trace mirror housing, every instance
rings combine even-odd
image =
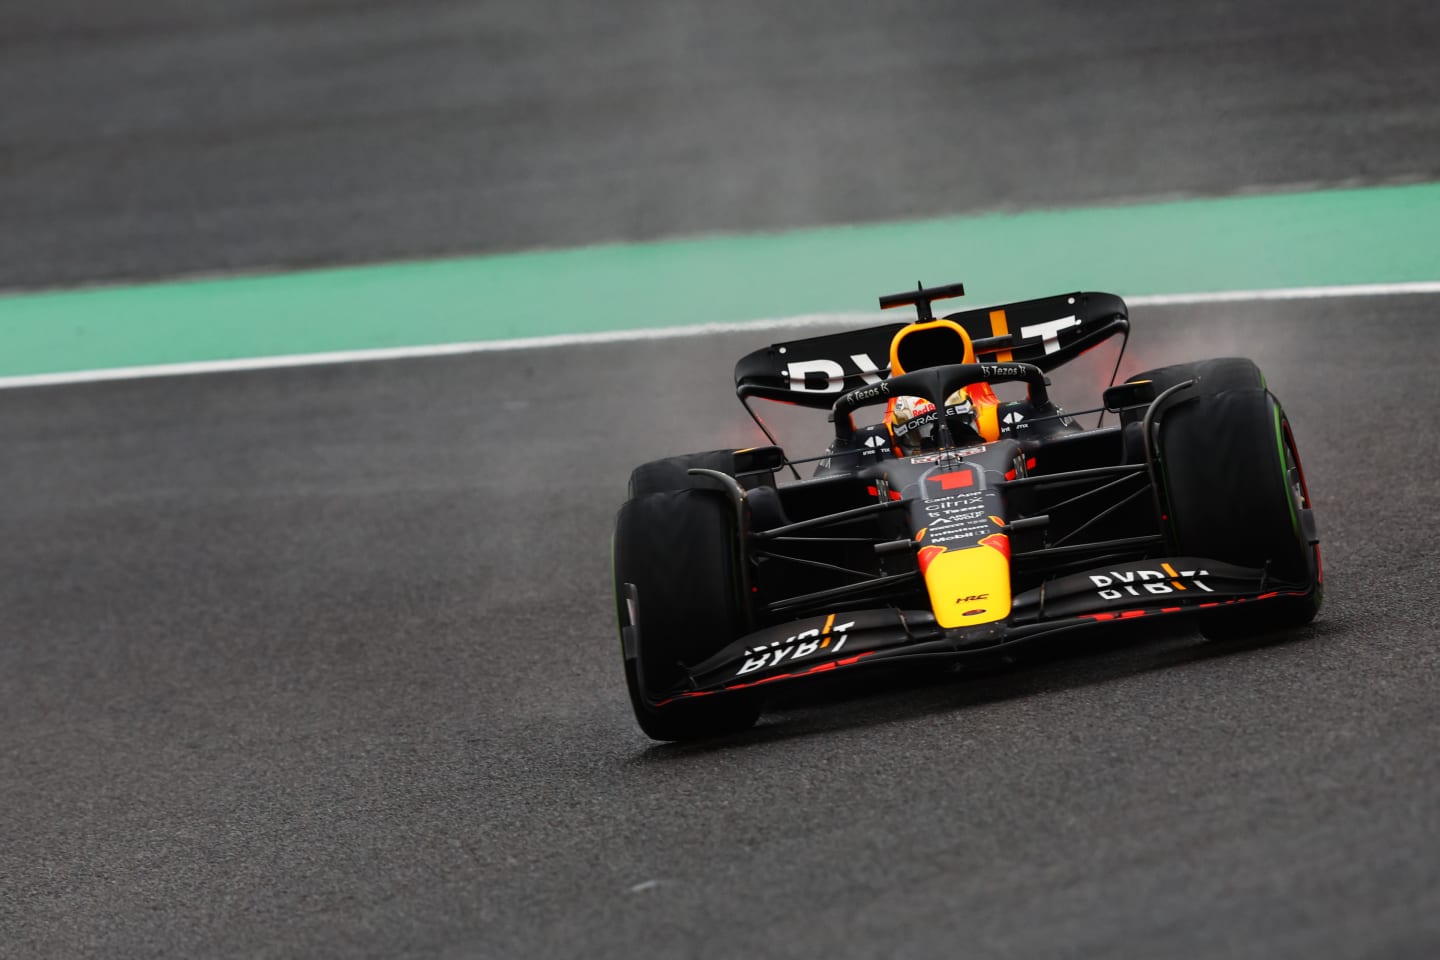
[[[1126,408],[1149,405],[1156,398],[1157,392],[1153,381],[1144,380],[1118,384],[1110,387],[1103,393],[1103,401],[1106,411],[1119,412]]]

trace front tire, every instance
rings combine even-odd
[[[728,734],[752,727],[760,716],[761,700],[751,694],[717,694],[676,700],[655,707],[650,699],[676,687],[687,669],[714,654],[743,634],[746,622],[739,570],[740,557],[733,508],[725,495],[711,490],[684,489],[649,493],[626,502],[617,516],[613,553],[614,575],[627,685],[637,722],[647,736],[664,741],[691,740]]]

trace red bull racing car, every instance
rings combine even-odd
[[[1322,575],[1314,517],[1290,424],[1253,361],[1215,358],[1151,370],[1105,389],[1101,410],[1116,414],[1114,425],[1085,430],[1049,399],[1047,372],[1130,328],[1126,304],[1114,294],[1080,292],[934,317],[932,302],[964,293],[956,284],[881,297],[882,308],[914,306],[918,319],[772,345],[743,357],[734,369],[737,394],[753,417],[752,399],[774,400],[829,411],[835,436],[822,457],[790,459],[778,445],[690,454],[644,464],[632,472],[628,499],[617,515],[613,561],[621,645],[630,698],[641,730],[657,740],[686,740],[734,732],[756,723],[768,692],[780,684],[891,661],[984,657],[1025,642],[1139,618],[1190,615],[1206,636],[1247,634],[1304,625],[1322,605]],[[1023,383],[1024,399],[1000,400],[994,384]],[[856,425],[868,407],[880,422]],[[817,465],[801,480],[801,464]]]

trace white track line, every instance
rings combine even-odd
[[[0,389],[308,366],[505,351],[680,338],[801,327],[861,325],[883,321],[893,315],[877,313],[815,314],[763,320],[483,341],[192,362],[0,377]],[[1440,294],[1440,281],[1413,282],[1134,296],[1125,298],[1129,306],[1165,306],[1254,301],[1365,297],[1413,294]]]
[[[1126,303],[1133,306],[1160,306],[1252,301],[1313,299],[1417,294],[1440,294],[1440,281],[1414,281],[1408,282],[1305,287],[1262,290],[1222,291],[1206,293],[1168,294],[1125,297]]]

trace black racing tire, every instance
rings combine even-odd
[[[743,693],[719,694],[674,700],[663,706],[653,706],[646,698],[674,688],[686,669],[712,656],[744,633],[745,621],[739,566],[740,560],[733,509],[726,495],[711,490],[687,489],[646,494],[627,502],[618,513],[612,555],[623,656],[626,629],[630,624],[628,583],[635,589],[634,656],[624,655],[627,685],[637,722],[646,735],[661,741],[682,741],[718,736],[747,729],[757,722],[762,706],[759,696]]]
[[[1200,632],[1215,640],[1301,627],[1316,617],[1324,598],[1318,547],[1309,543],[1299,512],[1311,506],[1291,428],[1278,401],[1265,389],[1258,368],[1248,360],[1220,360],[1155,371],[1171,381],[1160,388],[1198,376],[1196,387],[1182,391],[1162,410],[1157,442],[1164,498],[1173,545],[1178,555],[1201,557],[1268,571],[1274,579],[1306,587],[1306,595],[1276,597],[1199,611]]]
[[[1217,358],[1208,360],[1172,365],[1143,372],[1127,378],[1126,382],[1152,381],[1156,395],[1177,384],[1190,380],[1197,381],[1194,390],[1200,395],[1214,395],[1237,389],[1264,389],[1266,385],[1263,375],[1255,363],[1247,358]],[[1141,420],[1145,411],[1144,406],[1123,411],[1122,420]]]
[[[695,478],[688,475],[688,469],[705,469],[716,470],[733,476],[735,472],[735,452],[729,448],[681,455],[648,462],[637,467],[632,471],[629,482],[629,498],[634,499],[653,493],[689,489],[697,487]]]

